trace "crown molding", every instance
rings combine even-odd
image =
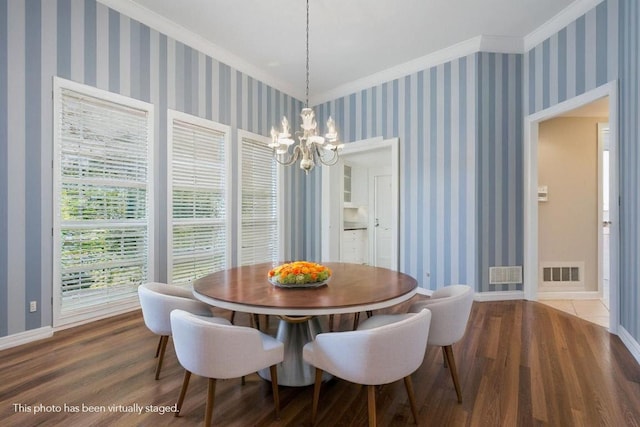
[[[605,0],[576,0],[564,9],[545,23],[524,37],[524,53],[530,50],[567,26]]]
[[[457,44],[384,70],[342,85],[328,91],[310,97],[309,105],[318,105],[322,103],[340,98],[349,94],[376,86],[385,82],[392,81],[401,77],[445,63],[454,59],[474,53],[478,51],[481,44],[481,36],[477,36]]]
[[[342,85],[322,93],[310,96],[309,105],[317,105],[415,73],[478,52],[513,53],[525,53],[555,34],[605,0],[576,0],[558,14],[523,38],[485,35],[477,36],[440,50]],[[96,0],[101,3],[170,37],[202,52],[298,100],[304,99],[304,92],[288,83],[277,78],[245,60],[166,18],[130,0]]]
[[[304,91],[295,88],[288,83],[278,79],[245,60],[191,31],[160,15],[130,0],[96,0],[100,3],[128,17],[138,21],[150,27],[211,57],[280,91],[299,100],[304,99]]]
[[[370,75],[319,94],[310,96],[310,105],[318,105],[363,90],[424,70],[437,66],[468,55],[480,52],[513,53],[524,53],[521,37],[509,37],[480,35],[424,56]]]

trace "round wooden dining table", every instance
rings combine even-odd
[[[410,299],[417,292],[417,280],[407,274],[383,268],[357,264],[332,262],[322,264],[332,270],[331,278],[325,285],[317,287],[281,287],[273,285],[268,279],[268,271],[279,264],[267,263],[237,267],[216,272],[193,281],[193,293],[196,298],[213,306],[243,312],[278,316],[280,321],[276,338],[285,343],[285,360],[278,368],[278,384],[288,386],[302,386],[314,383],[314,369],[302,360],[302,347],[324,329],[318,316],[359,312],[387,308]],[[269,369],[259,372],[261,376],[268,379]]]

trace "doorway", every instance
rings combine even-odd
[[[599,266],[601,273],[599,276],[600,280],[599,287],[603,304],[608,310],[610,305],[609,296],[610,254],[610,227],[612,223],[610,217],[610,193],[609,195],[611,169],[610,164],[610,159],[609,122],[604,123],[598,123],[597,129],[598,137],[598,153],[600,154],[598,163],[600,180],[599,178],[599,203],[601,207],[601,229],[599,245]]]
[[[399,150],[397,138],[386,140],[377,138],[345,144],[340,163],[333,167],[323,169],[322,182],[322,244],[322,260],[326,262],[338,261],[364,263],[397,270],[399,263]]]
[[[524,286],[525,298],[532,300],[538,300],[540,296],[538,292],[541,275],[548,274],[541,270],[539,260],[539,202],[539,198],[544,196],[545,191],[549,191],[548,198],[552,193],[542,185],[538,178],[539,165],[538,161],[539,137],[540,123],[561,116],[566,113],[592,103],[603,98],[608,98],[609,136],[609,165],[610,179],[608,184],[609,194],[615,198],[617,191],[616,136],[617,110],[617,82],[610,83],[525,118],[525,231],[524,235],[525,269]],[[618,304],[617,297],[618,293],[617,276],[618,207],[616,203],[610,203],[608,213],[609,249],[608,253],[609,263],[608,291],[609,311],[609,330],[616,334],[618,322]],[[603,258],[598,258],[595,263],[599,264]],[[564,274],[561,268],[557,274]],[[552,269],[549,274],[554,274]],[[604,287],[599,287],[600,292]]]
[[[541,189],[538,205],[538,237],[539,279],[538,298],[545,303],[605,327],[609,325],[609,314],[604,295],[604,285],[608,276],[604,267],[609,265],[609,253],[605,248],[608,213],[608,169],[605,159],[608,155],[599,133],[608,121],[608,98],[606,97],[539,123],[538,148],[538,184]]]

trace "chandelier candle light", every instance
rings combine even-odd
[[[337,163],[339,156],[339,151],[343,145],[339,143],[334,121],[330,116],[327,122],[327,132],[323,138],[319,133],[314,111],[308,106],[309,90],[309,0],[306,1],[306,100],[305,105],[300,114],[302,119],[301,130],[294,133],[299,143],[290,150],[289,149],[295,142],[291,135],[289,122],[286,117],[282,118],[280,131],[271,127],[271,141],[269,145],[273,150],[273,156],[278,163],[288,166],[296,162],[301,156],[300,167],[307,174],[318,164],[330,166]]]

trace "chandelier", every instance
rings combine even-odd
[[[274,158],[278,163],[288,166],[293,164],[300,158],[300,167],[307,174],[317,165],[321,164],[329,166],[336,164],[339,157],[339,151],[343,145],[339,143],[334,121],[330,116],[327,122],[327,131],[324,136],[320,135],[314,112],[308,105],[309,95],[309,0],[306,1],[306,92],[305,108],[301,109],[302,130],[295,132],[294,136],[299,141],[296,145],[291,133],[289,122],[283,115],[280,129],[271,128],[271,142],[268,146],[272,148]]]

